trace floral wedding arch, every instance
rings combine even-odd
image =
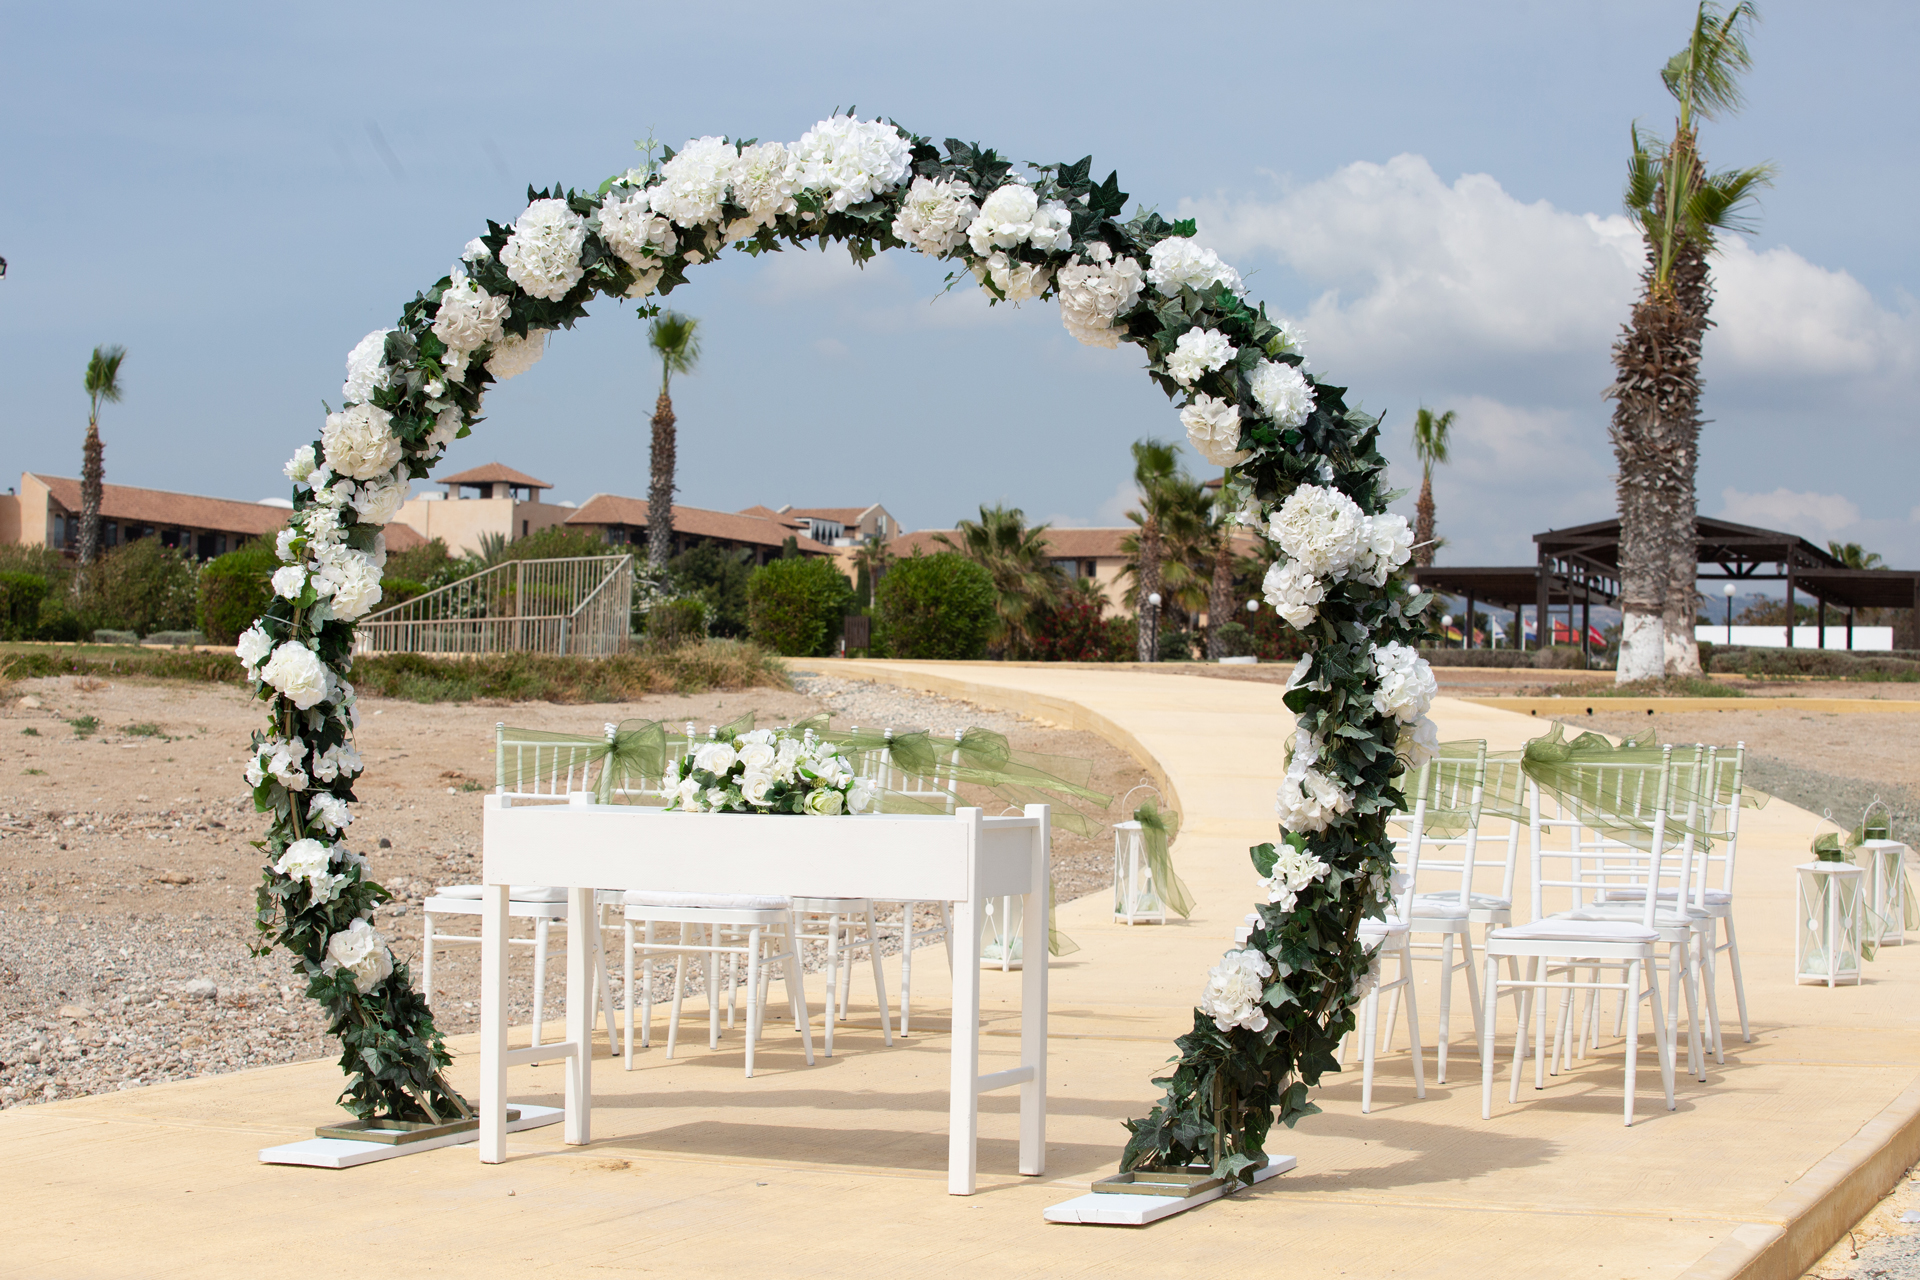
[[[383,529],[409,490],[478,419],[485,388],[532,368],[553,331],[573,326],[597,294],[641,300],[641,314],[729,244],[754,255],[790,244],[841,242],[862,263],[882,249],[906,248],[965,266],[994,303],[1057,299],[1066,329],[1090,346],[1137,345],[1201,455],[1228,470],[1237,521],[1265,534],[1276,553],[1263,594],[1309,644],[1285,697],[1298,719],[1276,801],[1281,839],[1251,850],[1265,898],[1247,918],[1251,936],[1211,971],[1162,1098],[1131,1130],[1122,1166],[1203,1163],[1248,1180],[1275,1117],[1290,1125],[1316,1108],[1308,1101],[1374,972],[1357,926],[1384,911],[1392,867],[1386,819],[1403,800],[1395,780],[1434,748],[1432,675],[1415,650],[1429,600],[1398,575],[1412,544],[1406,520],[1390,514],[1375,420],[1345,405],[1344,390],[1308,376],[1297,335],[1247,300],[1240,274],[1193,240],[1194,226],[1144,211],[1124,220],[1117,174],[1093,183],[1089,161],[1017,168],[992,151],[948,139],[943,149],[890,123],[835,115],[791,145],[702,137],[589,193],[533,190],[520,218],[469,242],[451,273],[403,307],[397,326],[367,335],[348,356],[344,406],[288,464],[295,510],[279,541],[274,604],[241,638],[237,650],[271,719],[246,770],[259,810],[272,816],[255,920],[267,943],[285,947],[343,1043],[344,1106],[357,1115],[440,1121],[470,1113],[441,1073],[450,1060],[425,1000],[370,919],[388,895],[346,841],[363,761],[352,748],[356,697],[349,679],[355,622],[379,602]]]

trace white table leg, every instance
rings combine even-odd
[[[508,899],[510,891],[509,885],[485,885],[482,894],[481,927],[481,1044],[479,1153],[482,1163],[500,1163],[505,1160],[506,1058],[508,1023],[506,1004]]]
[[[599,944],[595,891],[590,888],[568,888],[567,975],[566,1017],[567,1037],[575,1049],[566,1070],[564,1142],[576,1145],[591,1142],[591,1077],[593,1046],[593,1004]]]
[[[981,899],[976,895],[957,903],[953,923],[958,932],[952,986],[952,1038],[950,1070],[949,1193],[968,1196],[974,1192],[977,1157],[979,996],[979,938]]]
[[[1048,807],[1043,805],[1026,806],[1027,815],[1040,819],[1036,836],[1034,889],[1027,896],[1022,913],[1029,942],[1024,954],[1021,996],[1021,1065],[1033,1069],[1033,1079],[1020,1085],[1019,1173],[1036,1176],[1045,1172],[1045,1139],[1049,948],[1050,842]],[[968,970],[977,973],[977,963]]]

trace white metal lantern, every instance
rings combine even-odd
[[[981,915],[981,967],[1007,971],[1022,967],[1023,896],[1007,896],[986,899]]]
[[[1114,883],[1113,918],[1130,926],[1137,924],[1165,924],[1166,910],[1146,857],[1142,824],[1136,819],[1115,824]]]
[[[1796,984],[1824,982],[1830,987],[1843,983],[1859,984],[1861,977],[1861,953],[1866,885],[1864,868],[1845,863],[1821,861],[1797,865],[1795,976]]]
[[[1906,899],[1906,874],[1905,861],[1910,849],[1904,843],[1888,840],[1866,840],[1859,848],[1868,861],[1871,909],[1877,919],[1869,934],[1872,940],[1883,945],[1904,945]]]

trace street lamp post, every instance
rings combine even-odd
[[[1443,630],[1441,647],[1446,647],[1447,643],[1446,630],[1451,628],[1453,624],[1453,615],[1449,614],[1443,614],[1441,621]]]
[[[1735,584],[1728,582],[1723,587],[1723,593],[1725,597],[1725,608],[1727,643],[1730,647],[1733,643],[1732,636],[1731,609],[1732,600],[1735,594]]]
[[[1159,662],[1158,631],[1158,618],[1162,597],[1157,591],[1148,594],[1149,616],[1149,662]]]

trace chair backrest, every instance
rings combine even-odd
[[[1446,891],[1457,893],[1462,904],[1470,900],[1475,869],[1487,759],[1486,741],[1474,742],[1472,754],[1436,757],[1420,767],[1411,790],[1413,810],[1407,816],[1408,836],[1401,843],[1415,855],[1408,864],[1431,876],[1436,873],[1446,877]]]
[[[496,793],[520,796],[565,798],[569,793],[590,791],[594,760],[603,757],[614,726],[608,725],[606,736],[566,741],[519,739],[502,723],[496,723]]]
[[[873,776],[870,780],[880,789],[880,804],[883,812],[886,799],[889,795],[907,798],[923,805],[938,805],[948,816],[956,812],[958,747],[962,733],[956,730],[951,746],[934,740],[935,765],[931,775],[909,774],[894,761],[890,747],[866,754]],[[890,743],[894,731],[887,729],[884,736]]]
[[[1692,878],[1692,833],[1682,836],[1678,866],[1668,860],[1670,804],[1676,794],[1675,777],[1678,767],[1671,747],[1662,747],[1659,763],[1594,761],[1580,765],[1573,782],[1578,803],[1547,797],[1544,803],[1538,784],[1529,778],[1528,795],[1532,915],[1536,921],[1547,917],[1546,889],[1566,890],[1576,911],[1604,900],[1607,886],[1642,885],[1642,925],[1652,927],[1662,879],[1675,878],[1683,892]],[[1548,859],[1563,860],[1567,870],[1558,875],[1548,874]],[[1565,847],[1553,847],[1542,837],[1565,833]],[[1630,840],[1613,833],[1644,830],[1647,835]],[[1685,763],[1698,770],[1702,752]]]
[[[1713,878],[1712,864],[1719,863],[1719,888],[1730,893],[1733,888],[1744,780],[1744,742],[1738,742],[1732,747],[1710,748],[1707,769],[1709,811],[1705,825],[1711,836],[1711,846],[1703,851],[1701,879],[1703,884]]]

